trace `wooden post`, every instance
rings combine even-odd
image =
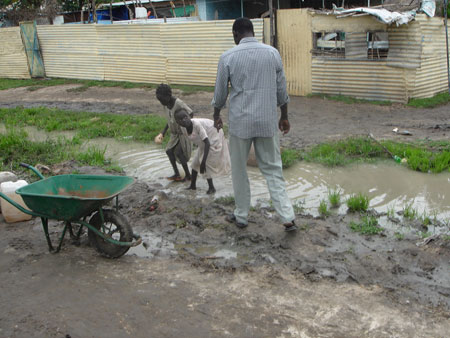
[[[448,91],[450,95],[450,75],[449,56],[449,52],[448,33],[448,10],[447,12],[448,6],[448,0],[444,0],[444,22],[445,28],[446,48],[446,53],[447,65],[448,85]]]
[[[83,13],[84,1],[81,7],[81,12],[80,16],[81,24],[84,24],[84,11]]]
[[[274,17],[273,4],[273,0],[269,0],[269,6],[270,24],[270,45],[273,46],[274,46]]]
[[[110,16],[110,20],[111,24],[113,23],[112,8],[112,0],[110,0],[110,8],[109,12]]]

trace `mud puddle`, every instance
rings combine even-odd
[[[406,210],[415,212],[417,218],[424,217],[439,220],[447,226],[450,219],[450,173],[430,174],[415,172],[391,161],[374,164],[362,164],[343,167],[329,168],[316,164],[301,162],[283,171],[288,193],[294,204],[304,212],[315,217],[319,216],[318,208],[322,200],[328,200],[329,191],[340,191],[342,205],[334,212],[343,216],[347,212],[346,199],[353,194],[362,193],[370,197],[370,208],[382,214],[393,214],[398,217]],[[94,146],[106,150],[106,157],[110,158],[124,169],[127,175],[133,176],[142,181],[161,184],[165,188],[185,196],[191,196],[190,192],[185,192],[185,184],[174,184],[164,178],[173,174],[163,147],[153,144],[147,144],[130,141],[122,142],[106,137],[85,142],[84,147]],[[265,180],[257,168],[248,166],[248,173],[252,189],[252,205],[268,206],[269,197]],[[64,137],[73,138],[74,132],[57,132],[47,133],[32,127],[25,128],[31,140],[41,141],[50,138]],[[215,180],[216,190],[215,198],[234,195],[230,176]],[[207,198],[206,192],[207,186],[206,181],[200,178],[195,196],[199,198]],[[378,220],[382,226],[394,230],[398,230],[395,222],[390,221],[388,217],[382,217]],[[440,233],[444,230],[430,226],[431,233]],[[4,125],[0,125],[0,132],[4,132]]]

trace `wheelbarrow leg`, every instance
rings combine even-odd
[[[41,217],[42,225],[44,229],[44,231],[46,238],[50,253],[51,252],[55,251],[52,245],[48,230],[48,218]]]
[[[65,222],[65,224],[62,234],[60,238],[59,244],[55,252],[56,253],[58,253],[60,251],[64,238],[66,231],[68,227],[69,222]]]

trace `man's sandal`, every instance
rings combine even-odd
[[[238,228],[242,229],[247,227],[249,225],[247,224],[238,222],[234,214],[233,213],[226,216],[226,220],[230,223],[234,223]]]
[[[294,221],[287,223],[285,223],[283,224],[285,228],[285,231],[288,232],[294,231],[298,230],[298,228]]]

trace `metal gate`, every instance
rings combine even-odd
[[[36,21],[32,22],[24,22],[20,23],[20,27],[22,39],[24,44],[28,62],[29,71],[31,77],[45,77],[45,72],[44,65],[42,60],[36,27]]]

